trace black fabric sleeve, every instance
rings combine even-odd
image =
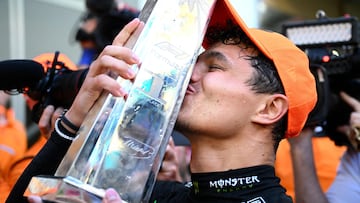
[[[185,186],[184,183],[182,183],[175,181],[156,181],[150,198],[149,203],[180,203],[189,202],[189,195],[191,191],[191,189],[190,188]]]
[[[39,152],[30,163],[19,178],[14,186],[7,199],[5,203],[28,203],[27,199],[23,195],[32,177],[38,175],[53,175],[56,171],[58,167],[70,146],[72,141],[65,139],[61,137],[54,131],[49,139]]]

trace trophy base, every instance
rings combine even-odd
[[[66,177],[46,176],[34,176],[31,180],[25,193],[24,192],[24,196],[34,195],[39,196],[44,200],[60,203],[101,203],[105,193],[105,190],[97,188],[87,184],[85,184],[78,180],[70,176]]]

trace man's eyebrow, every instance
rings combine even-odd
[[[229,62],[229,61],[225,55],[220,52],[216,51],[210,51],[212,50],[208,51],[207,51],[202,54],[202,56],[204,59],[215,58],[218,60],[225,62]]]

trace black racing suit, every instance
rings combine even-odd
[[[217,172],[196,174],[192,174],[192,183],[184,184],[176,182],[172,182],[160,181],[156,182],[151,198],[150,203],[228,203],[232,202],[243,203],[291,203],[293,199],[285,194],[285,190],[279,183],[279,178],[276,177],[272,166],[262,165],[264,166],[258,166],[233,170],[222,172]]]
[[[192,184],[184,184],[177,182],[160,181],[156,182],[151,198],[150,203],[184,203],[189,202],[207,203],[218,202],[224,203],[228,202],[249,203],[292,203],[291,198],[285,194],[285,189],[279,185],[279,180],[275,175],[273,166],[257,166],[253,167],[233,170],[223,172],[204,173],[198,174],[192,174]],[[38,175],[52,175],[56,172],[57,168],[62,160],[72,142],[61,137],[54,131],[45,145],[32,161],[19,178],[7,199],[6,203],[27,203],[28,201],[22,196],[27,187],[32,177]]]

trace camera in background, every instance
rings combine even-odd
[[[346,136],[336,131],[336,127],[348,124],[349,119],[352,109],[340,99],[339,92],[343,91],[355,98],[360,100],[360,53],[359,49],[360,35],[360,25],[357,18],[352,16],[344,16],[336,18],[327,17],[324,11],[318,11],[316,15],[317,19],[311,20],[291,22],[283,24],[282,33],[292,41],[307,54],[310,64],[310,69],[315,78],[316,82],[318,97],[318,101],[314,109],[310,114],[306,126],[316,126],[318,130],[316,132],[316,136],[329,136],[338,146],[350,145]]]

